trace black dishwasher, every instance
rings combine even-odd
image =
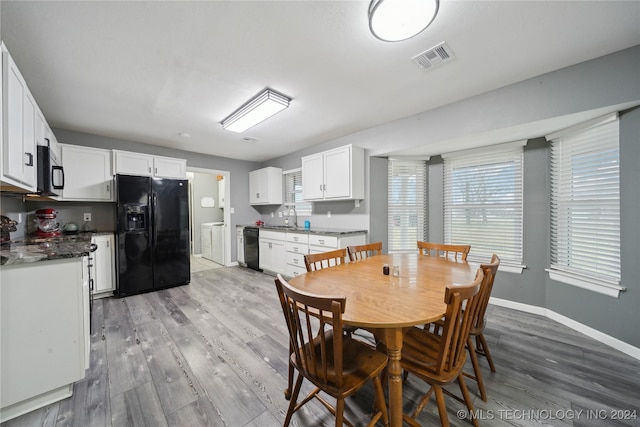
[[[262,271],[259,267],[259,228],[251,226],[245,226],[243,230],[244,244],[244,250],[245,262],[247,267],[258,271]]]

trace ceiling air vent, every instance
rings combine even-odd
[[[429,69],[440,65],[446,62],[453,60],[455,56],[451,50],[445,42],[444,42],[412,58],[413,62],[423,69]]]

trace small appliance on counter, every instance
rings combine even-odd
[[[79,232],[79,228],[77,223],[73,222],[69,222],[64,225],[63,230],[64,234],[71,235],[76,234]]]
[[[38,227],[33,236],[46,238],[51,237],[56,237],[61,235],[58,222],[56,220],[58,212],[54,209],[50,208],[46,208],[42,209],[39,209],[35,211],[37,227]]]
[[[0,216],[0,243],[4,244],[10,242],[10,232],[14,232],[17,231],[17,222],[5,216]]]

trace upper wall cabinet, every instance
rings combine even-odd
[[[2,58],[2,97],[0,126],[1,130],[1,145],[0,178],[3,184],[29,191],[35,191],[36,185],[36,115],[39,110],[27,86],[25,81],[3,43],[0,48]]]
[[[111,150],[100,149],[73,145],[60,144],[62,152],[62,163],[65,174],[65,181],[60,200],[95,201],[113,201],[113,176],[111,162]]]
[[[113,162],[115,174],[123,174],[169,178],[186,179],[186,160],[182,159],[157,156],[132,152],[113,150]]]
[[[350,145],[345,146],[308,156],[302,157],[302,173],[303,199],[311,201],[334,200],[347,200],[356,199],[360,200],[364,198],[364,149]]]
[[[283,203],[283,192],[282,169],[274,167],[268,167],[250,172],[249,187],[250,185],[250,204],[255,205],[279,205]]]

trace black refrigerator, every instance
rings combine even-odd
[[[116,262],[117,276],[116,296],[121,297],[186,284],[190,282],[190,248],[188,186],[188,180],[166,179],[127,175],[116,175],[117,229],[117,251]]]

